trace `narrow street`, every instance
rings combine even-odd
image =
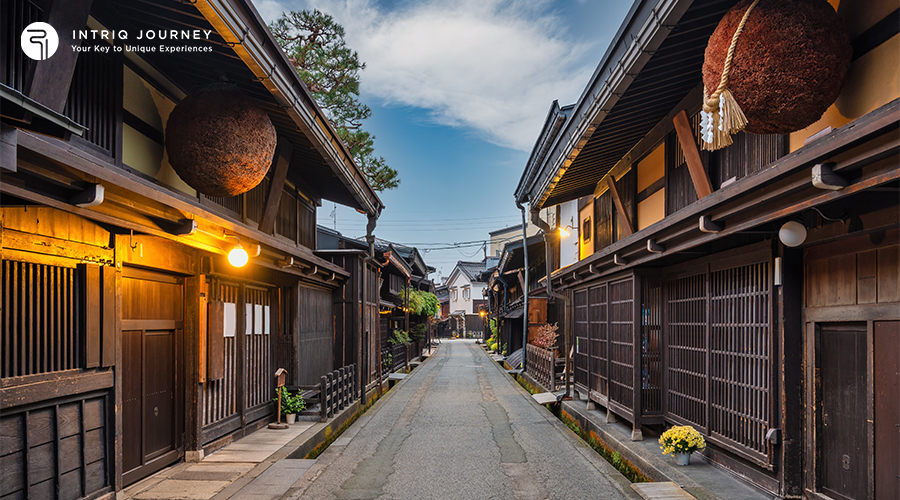
[[[332,445],[284,498],[328,498],[351,499],[391,498],[516,498],[615,499],[633,497],[626,479],[566,429],[555,417],[535,403],[479,346],[470,341],[453,340],[444,342],[434,357],[415,370]]]

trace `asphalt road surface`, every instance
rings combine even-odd
[[[481,348],[470,341],[452,340],[443,343],[435,355],[390,391],[333,444],[283,498],[362,499],[386,498],[395,499],[608,499],[635,498],[626,479],[572,433],[549,412],[534,402]]]

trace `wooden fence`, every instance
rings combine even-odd
[[[348,406],[358,398],[356,382],[356,365],[352,364],[321,376],[320,384],[304,386],[297,386],[306,397],[306,401],[310,406],[318,403],[320,422],[325,422],[334,415]]]
[[[538,383],[551,392],[556,390],[556,378],[555,374],[556,364],[556,356],[554,351],[541,348],[531,344],[527,344],[526,349],[526,364],[528,372]]]

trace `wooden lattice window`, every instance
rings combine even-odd
[[[670,279],[667,284],[667,312],[666,316],[667,328],[666,356],[667,366],[667,413],[671,416],[699,427],[706,428],[706,376],[707,337],[706,333],[707,317],[706,272]]]
[[[202,425],[206,426],[217,422],[237,413],[236,399],[237,365],[237,347],[236,336],[238,324],[239,285],[215,283],[211,287],[211,301],[222,302],[224,306],[223,311],[224,345],[210,343],[208,356],[210,365],[222,364],[223,368],[223,376],[215,380],[208,379],[203,388],[203,401],[201,405],[201,417]],[[215,437],[210,437],[207,441]]]
[[[13,261],[2,261],[2,357],[2,378],[13,377],[82,368],[84,364],[82,354],[84,350],[80,311],[83,311],[81,289],[85,278],[75,268]]]
[[[644,414],[657,414],[662,412],[662,282],[659,278],[643,277],[641,289],[641,309],[642,313],[641,326],[642,387],[642,410]]]
[[[633,410],[634,361],[634,282],[632,278],[628,280],[609,284],[609,399]]]
[[[768,249],[741,256],[718,259],[693,271],[668,278],[666,288],[666,417],[672,422],[693,424],[706,434],[709,440],[761,465],[770,464],[769,444],[765,437],[773,418],[772,405],[772,293],[770,253]]]
[[[247,286],[245,290],[245,329],[244,342],[245,374],[245,407],[250,408],[269,403],[274,393],[273,378],[274,370],[271,365],[271,320],[270,295],[269,290]]]
[[[590,389],[603,397],[607,397],[609,393],[609,334],[608,315],[609,307],[607,302],[608,288],[607,284],[591,287],[588,291],[589,303],[590,369]]]
[[[770,418],[770,393],[771,308],[769,262],[759,262],[753,264],[710,272],[710,433],[738,444],[758,454],[760,459],[767,458],[767,443],[765,436]]]
[[[574,366],[575,384],[587,392],[588,389],[588,355],[589,351],[588,328],[588,294],[587,290],[582,290],[574,292],[574,331],[575,343]]]

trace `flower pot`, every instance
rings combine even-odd
[[[675,453],[676,464],[681,466],[685,466],[689,465],[690,461],[691,453]]]
[[[294,424],[296,420],[296,415],[295,413],[285,414],[286,422],[288,424]]]

